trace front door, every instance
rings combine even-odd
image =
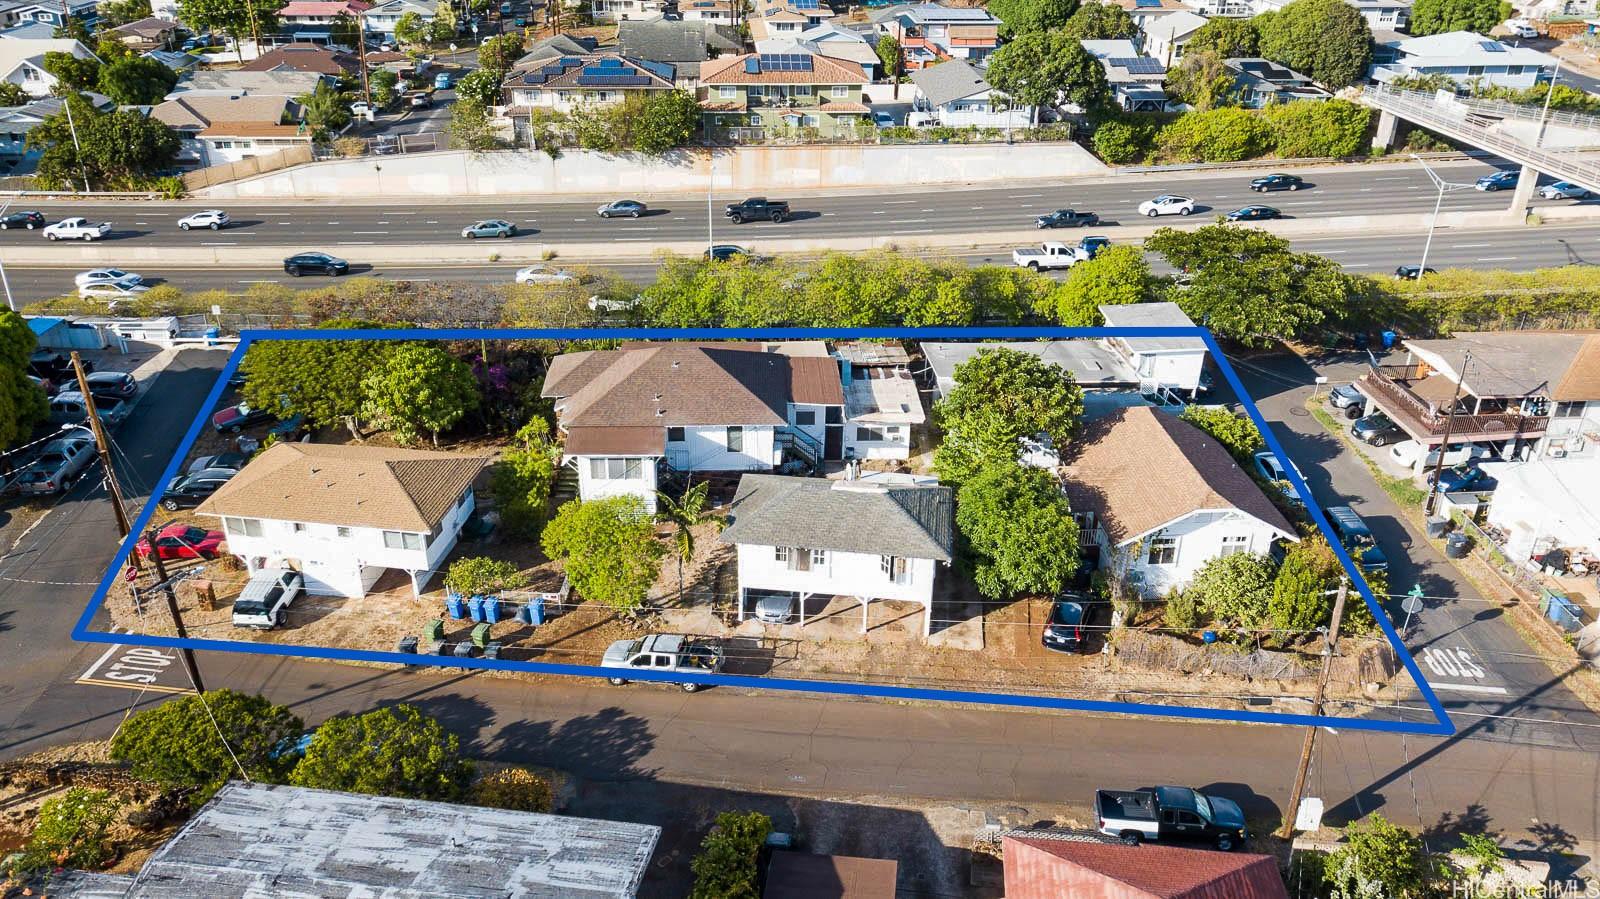
[[[677,471],[683,471],[687,470],[689,464],[687,450],[683,449],[670,449],[668,452],[668,463],[670,468]]]
[[[824,458],[828,460],[839,460],[843,458],[843,425],[828,425],[825,429]]]

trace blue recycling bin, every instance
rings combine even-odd
[[[1386,330],[1381,333],[1381,344],[1384,349],[1392,349],[1396,341],[1397,337],[1396,332],[1390,330]]]
[[[204,334],[205,340],[206,347],[215,347],[220,334],[220,328],[213,326],[206,329]]]
[[[542,596],[533,598],[527,605],[529,619],[529,623],[535,626],[542,625],[545,621],[544,599]]]
[[[460,620],[465,617],[467,613],[462,595],[451,593],[446,596],[446,606],[449,617],[454,620]]]
[[[473,595],[468,601],[468,608],[471,620],[474,622],[482,622],[484,619],[484,597],[477,595]]]
[[[499,621],[501,613],[501,598],[497,595],[492,595],[484,598],[483,609],[483,620],[491,624]]]
[[[1217,632],[1213,630],[1207,630],[1202,633],[1202,639],[1203,643],[1208,645],[1216,642],[1219,638]]]

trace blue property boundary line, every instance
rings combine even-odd
[[[455,328],[246,330],[161,477],[162,490],[175,478],[249,346],[257,340],[336,340],[340,339],[439,340],[513,339],[518,340],[767,340],[794,339],[1019,340],[1094,337],[1149,338],[1187,337],[1203,340],[1221,372],[1305,503],[1307,510],[1435,715],[1435,722],[1391,721],[1323,715],[1276,713],[959,690],[718,674],[630,672],[629,680],[697,683],[773,690],[1115,713],[1189,719],[1293,725],[1323,725],[1365,730],[1436,735],[1453,735],[1457,729],[1431,688],[1297,470],[1209,331],[1198,327],[1099,327],[1093,328],[979,327],[971,328],[690,328],[686,329],[628,328],[541,329]],[[123,571],[137,541],[149,525],[162,495],[158,490],[148,500],[72,632],[73,640],[89,642],[441,667],[521,671],[606,678],[616,672],[598,666],[449,657],[383,651],[146,635],[90,630],[90,624]]]

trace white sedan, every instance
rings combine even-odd
[[[1194,199],[1176,195],[1162,195],[1139,204],[1138,211],[1141,215],[1152,217],[1175,214],[1182,216],[1190,215],[1194,210]]]
[[[142,283],[142,275],[115,268],[98,268],[78,273],[75,277],[74,284],[80,288],[89,285],[110,283],[115,284],[132,285]]]
[[[150,289],[148,285],[133,283],[103,282],[83,285],[78,287],[78,294],[80,298],[89,299],[122,300],[135,298]]]
[[[536,264],[528,266],[518,270],[515,275],[515,283],[520,284],[557,284],[578,281],[577,276],[570,272],[545,265]]]
[[[178,226],[181,230],[186,231],[196,228],[208,228],[214,231],[226,227],[231,224],[231,220],[225,211],[213,209],[194,213],[179,220]]]

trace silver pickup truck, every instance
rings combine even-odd
[[[714,673],[721,669],[724,658],[722,648],[706,638],[697,639],[681,635],[653,634],[638,639],[613,642],[604,653],[601,666],[631,672],[677,673],[681,672]],[[694,692],[706,685],[686,680],[679,685],[686,692]],[[612,685],[628,684],[630,678],[620,675],[607,678]]]

